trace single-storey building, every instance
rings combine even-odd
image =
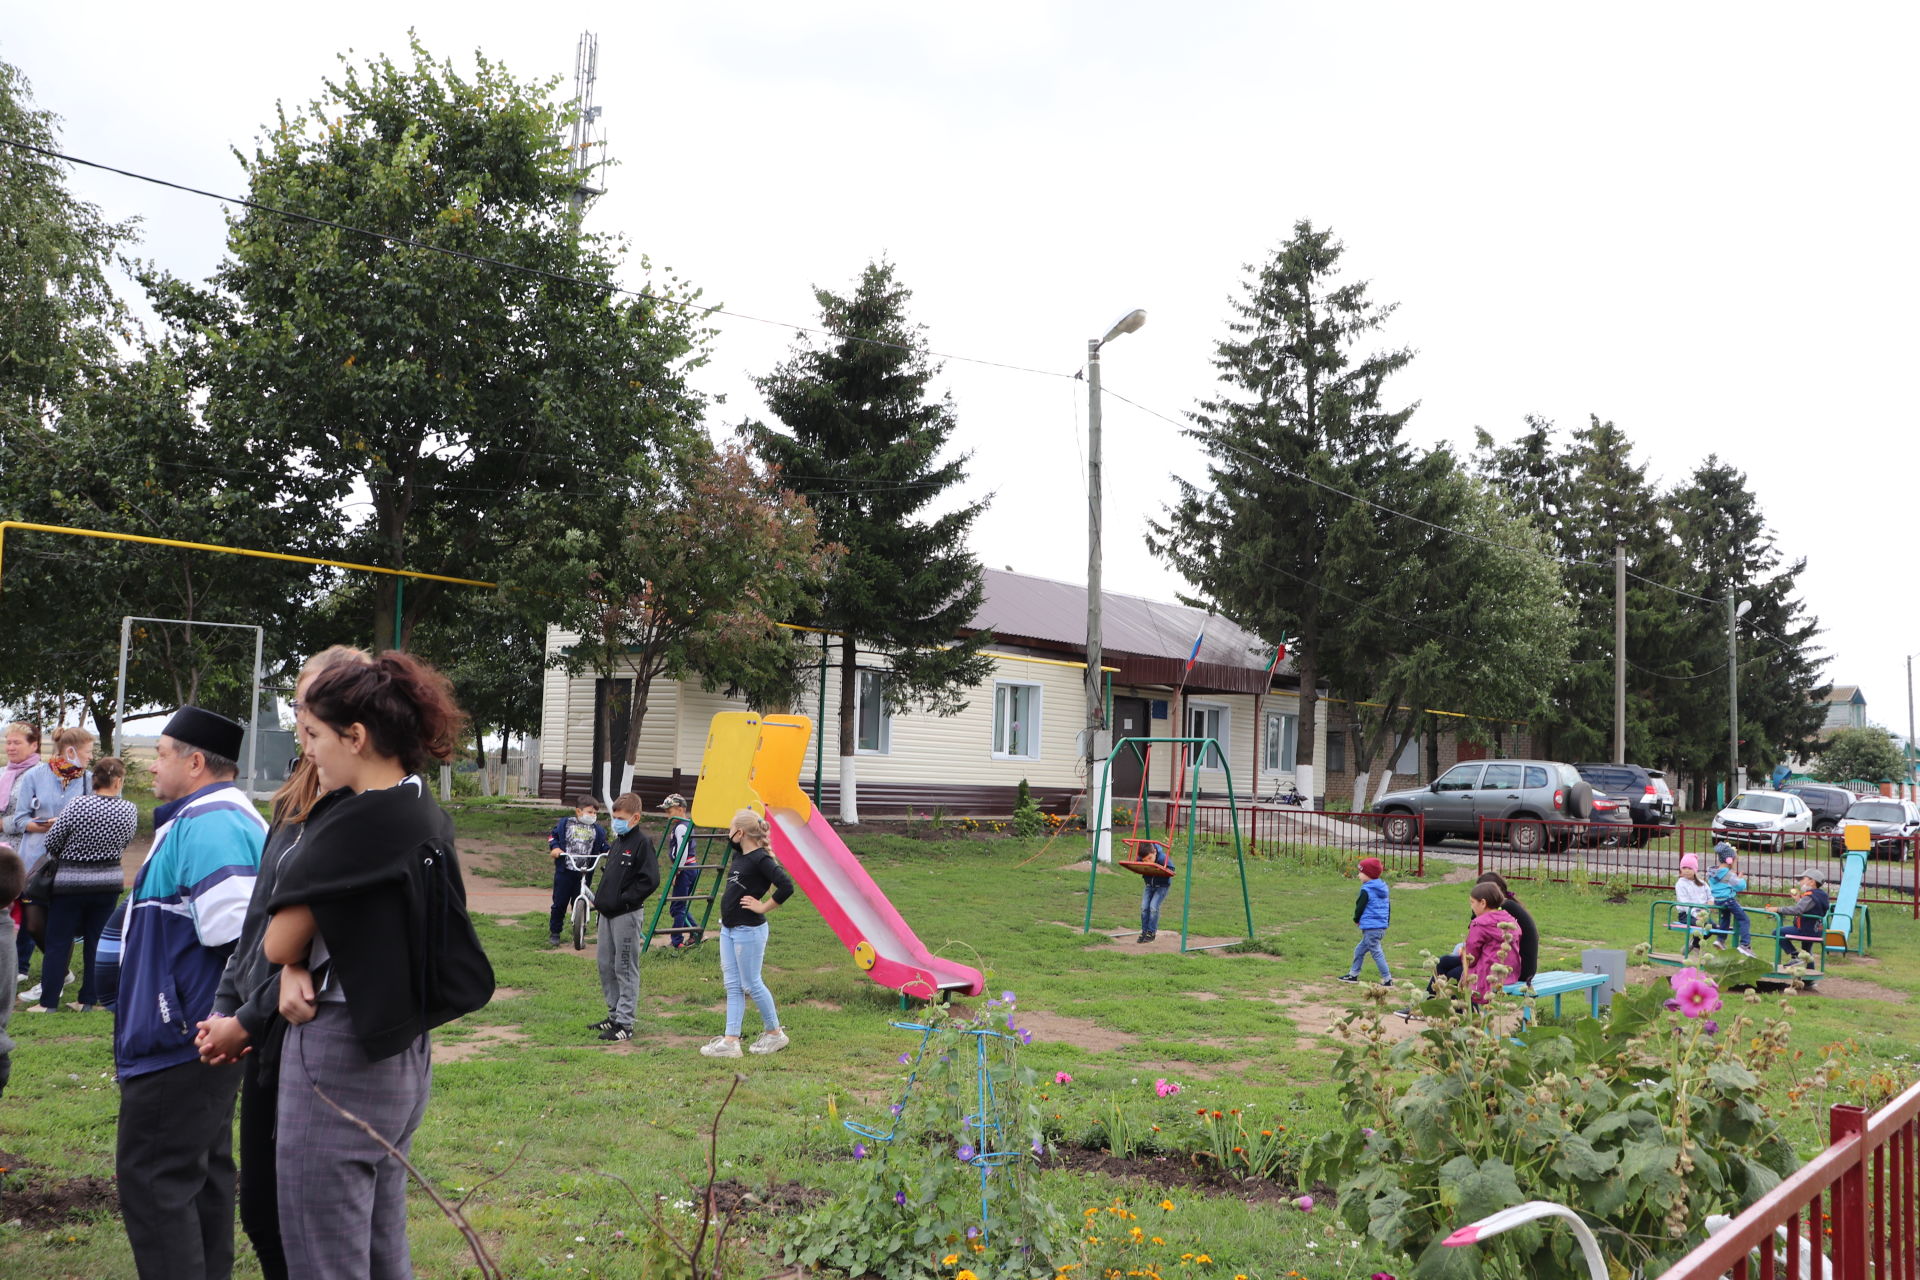
[[[886,712],[879,692],[887,674],[883,663],[861,668],[855,701],[858,798],[863,814],[1006,814],[1023,780],[1041,807],[1062,812],[1084,791],[1086,590],[1083,586],[1000,570],[984,570],[985,596],[967,632],[991,630],[993,669],[956,716]],[[1112,737],[1212,737],[1219,749],[1194,762],[1204,794],[1223,796],[1229,780],[1241,798],[1292,790],[1298,746],[1298,676],[1290,656],[1269,673],[1273,644],[1203,609],[1109,591],[1103,593],[1102,664],[1109,681]],[[550,668],[545,676],[539,790],[548,799],[599,789],[594,771],[603,757],[601,699],[625,696],[632,679],[609,680]],[[652,689],[635,760],[633,787],[651,801],[670,791],[691,792],[714,712],[745,709],[744,702],[702,690],[696,682],[659,681]],[[838,809],[838,646],[792,711],[817,720],[811,757],[827,812]],[[1348,796],[1353,780],[1345,740],[1351,708],[1324,700],[1316,744],[1322,795]],[[1146,771],[1132,751],[1115,754],[1111,792],[1117,805],[1146,792],[1164,795],[1174,779],[1174,749],[1153,749]],[[1425,774],[1421,750],[1410,748],[1396,764],[1396,782],[1412,784]],[[1450,733],[1441,735],[1441,767],[1474,755]],[[547,653],[557,653],[575,638],[554,628],[547,636]],[[1189,669],[1195,636],[1202,644]]]

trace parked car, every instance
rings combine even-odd
[[[1596,790],[1592,798],[1589,825],[1579,840],[1581,844],[1592,847],[1622,848],[1635,847],[1646,842],[1647,829],[1633,827],[1629,803],[1624,800],[1601,794]]]
[[[1799,797],[1785,792],[1765,789],[1754,789],[1741,792],[1715,816],[1712,825],[1715,835],[1731,843],[1778,852],[1790,843],[1796,848],[1805,848],[1812,823],[1812,811]]]
[[[1920,832],[1920,806],[1910,801],[1888,797],[1869,796],[1857,799],[1846,811],[1842,826],[1860,823],[1867,826],[1871,842],[1868,858],[1883,856],[1904,861],[1913,850],[1913,837]],[[1837,833],[1833,840],[1834,853],[1838,855],[1845,853],[1845,839]]]
[[[1371,810],[1386,815],[1381,832],[1391,844],[1415,844],[1421,837],[1423,817],[1427,842],[1435,843],[1450,837],[1476,838],[1483,819],[1505,823],[1499,834],[1519,853],[1537,853],[1551,845],[1563,846],[1586,832],[1568,827],[1548,827],[1547,822],[1588,822],[1593,812],[1593,789],[1570,764],[1539,760],[1473,761],[1455,765],[1426,787],[1385,793],[1372,804]]]
[[[1838,825],[1850,806],[1860,797],[1844,786],[1806,783],[1791,785],[1781,789],[1787,793],[1798,796],[1809,808],[1814,816],[1812,830],[1817,832],[1831,830]]]
[[[1633,842],[1636,846],[1643,845],[1655,835],[1670,834],[1674,823],[1674,800],[1662,771],[1631,764],[1588,763],[1574,766],[1582,778],[1592,786],[1596,794],[1624,803],[1635,827]]]

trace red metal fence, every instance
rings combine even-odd
[[[1835,1280],[1915,1280],[1920,1273],[1920,1083],[1870,1115],[1859,1106],[1839,1105],[1830,1112],[1830,1146],[1662,1275],[1658,1280],[1707,1280],[1730,1275],[1732,1280],[1784,1280],[1801,1277],[1831,1277]]]
[[[1243,847],[1250,855],[1266,858],[1312,860],[1349,865],[1369,856],[1379,858],[1387,869],[1403,876],[1422,877],[1427,867],[1420,820],[1402,815],[1311,810],[1266,805],[1230,806],[1204,803],[1193,807],[1193,829],[1201,839],[1230,843],[1236,815]],[[1176,805],[1172,814],[1175,835],[1183,836],[1187,829],[1188,806]],[[1155,810],[1164,815],[1164,808],[1156,803]],[[1388,839],[1389,829],[1398,839]]]
[[[1699,825],[1667,828],[1616,826],[1597,829],[1585,822],[1514,823],[1482,818],[1478,843],[1479,870],[1496,870],[1510,881],[1603,882],[1617,877],[1634,889],[1672,890],[1683,854],[1694,854],[1703,873],[1713,870],[1715,843],[1732,836],[1739,856],[1739,874],[1747,880],[1746,897],[1793,899],[1801,872],[1811,869],[1822,876],[1830,894],[1836,894],[1844,871],[1844,851],[1838,831],[1790,837],[1783,848],[1741,843],[1755,839],[1752,833],[1733,833]],[[1898,906],[1920,920],[1920,836],[1879,841],[1865,865],[1859,901],[1866,904]],[[1544,828],[1544,839],[1522,828]],[[1508,837],[1521,836],[1518,846]]]

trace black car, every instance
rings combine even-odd
[[[1671,791],[1665,784],[1663,772],[1631,764],[1585,763],[1574,766],[1582,779],[1589,783],[1596,795],[1603,795],[1625,807],[1634,826],[1633,843],[1642,846],[1655,835],[1668,833],[1673,826],[1674,812]]]
[[[1823,831],[1835,828],[1858,797],[1850,789],[1840,786],[1807,783],[1785,786],[1782,791],[1798,796],[1813,813],[1813,830]]]
[[[1857,798],[1848,810],[1843,825],[1863,824],[1867,827],[1870,840],[1869,858],[1885,857],[1905,861],[1911,853],[1914,837],[1920,834],[1920,804],[1902,799],[1870,795]],[[1835,856],[1843,856],[1846,850],[1844,837],[1836,834],[1832,842]]]

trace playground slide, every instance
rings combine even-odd
[[[930,1001],[942,990],[977,996],[983,988],[984,976],[975,969],[931,955],[818,810],[805,817],[795,809],[769,805],[766,812],[772,828],[772,851],[843,943],[875,982]]]
[[[1865,851],[1849,849],[1845,854],[1842,880],[1830,914],[1826,937],[1826,946],[1846,950],[1854,944],[1853,934],[1867,855]]]

